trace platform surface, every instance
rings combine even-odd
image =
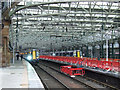
[[[31,64],[24,60],[22,61],[17,60],[16,59],[15,64],[11,64],[10,67],[8,67],[0,68],[0,90],[3,88],[38,88],[44,90],[44,87],[42,83],[34,69],[31,65]]]

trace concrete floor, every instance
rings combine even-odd
[[[11,64],[11,65],[10,67],[0,68],[0,90],[3,88],[43,88],[44,90],[44,87],[34,69],[27,61],[23,60],[24,61],[15,61],[15,64]]]

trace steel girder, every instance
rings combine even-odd
[[[97,4],[101,2],[96,1],[89,1],[82,5],[82,1],[78,0],[72,1],[68,0],[70,1],[52,2],[46,2],[35,4],[23,6],[24,5],[20,5],[16,6],[19,7],[12,10],[14,11],[11,10],[10,14],[12,21],[11,30],[13,34],[14,35],[10,34],[11,41],[11,43],[13,39],[15,40],[16,33],[14,32],[19,28],[19,40],[18,44],[19,46],[23,45],[23,48],[29,48],[32,44],[32,47],[35,47],[43,49],[42,46],[46,50],[52,49],[50,48],[52,43],[54,49],[59,49],[63,46],[68,47],[66,46],[72,47],[76,45],[79,46],[82,44],[95,43],[93,42],[101,41],[106,39],[106,36],[110,36],[107,38],[110,39],[119,38],[120,34],[119,29],[120,22],[119,20],[120,16],[119,13],[120,11],[119,2],[112,2],[114,1],[109,2],[105,1],[100,4]],[[16,24],[18,21],[18,28],[17,28],[16,29]]]

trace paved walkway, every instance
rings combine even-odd
[[[39,88],[41,90],[42,87],[42,90],[44,89],[44,87],[34,69],[27,61],[23,60],[24,61],[15,61],[15,62],[14,66],[12,63],[10,67],[2,68],[0,68],[0,90],[3,88]]]

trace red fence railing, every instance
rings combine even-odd
[[[115,71],[120,72],[120,61],[119,63],[120,59],[110,61],[112,59],[108,59],[110,60],[108,61],[105,61],[105,59],[97,60],[97,58],[92,58],[94,59],[88,58],[84,58],[72,57],[58,56],[39,56],[39,58],[50,60],[53,60],[63,62],[67,62],[68,63],[80,65],[93,68],[97,68],[110,71]]]

